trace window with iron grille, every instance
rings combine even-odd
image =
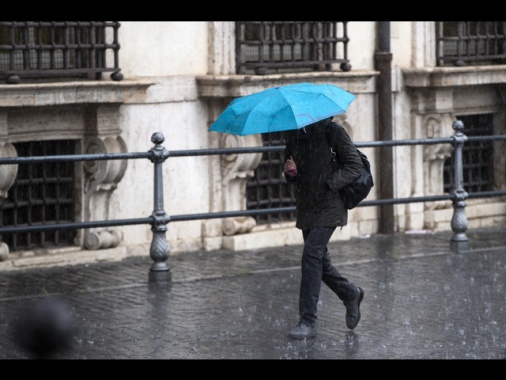
[[[8,196],[0,205],[0,219],[2,227],[21,227],[74,222],[74,162],[58,162],[55,163],[19,164],[16,180],[8,192]],[[19,250],[68,246],[72,245],[76,234],[75,230],[57,230],[55,231],[15,233],[0,236],[0,240],[7,244],[11,252]],[[58,140],[56,141],[39,141],[19,143],[13,143],[20,157],[55,155],[74,155],[76,140]]]
[[[437,22],[436,26],[437,50],[437,66],[489,65],[506,64],[506,21],[453,21],[451,22]]]
[[[111,76],[112,80],[122,80],[122,75],[118,66],[118,53],[119,49],[118,34],[119,22],[73,21],[27,21],[19,22],[0,22],[0,78],[9,83],[19,83],[22,79],[29,78],[33,80],[50,79],[96,80],[100,79],[103,72],[112,72]]]
[[[493,164],[493,141],[468,141],[463,146],[463,188],[469,193],[476,192],[489,191],[493,190],[494,177]],[[463,133],[469,136],[480,136],[493,135],[493,114],[485,114],[483,115],[474,115],[457,117],[464,123],[464,128]],[[444,168],[444,191],[450,193],[454,190],[455,186],[454,177],[454,153],[452,156],[445,161]]]
[[[258,75],[276,73],[293,72],[328,71],[336,70],[338,65],[341,70],[346,71],[352,70],[347,55],[347,45],[349,41],[347,30],[347,22],[339,21],[242,21],[236,23],[236,73],[241,74],[254,74]]]
[[[259,164],[254,173],[254,177],[248,180],[246,189],[247,205],[247,210],[258,210],[271,208],[290,207],[295,207],[295,202],[294,187],[286,182],[282,176],[283,158],[283,152],[264,152]],[[264,224],[295,220],[295,213],[273,213],[271,214],[255,216],[257,224]],[[275,146],[286,145],[286,132],[262,133],[263,146]]]

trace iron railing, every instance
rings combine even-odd
[[[23,232],[133,225],[148,224],[152,225],[153,237],[150,249],[150,257],[153,261],[150,271],[149,279],[153,282],[171,280],[170,267],[166,262],[169,256],[169,248],[166,238],[167,224],[172,222],[260,215],[264,214],[286,212],[295,212],[295,207],[272,208],[257,210],[243,210],[208,213],[169,215],[164,211],[163,190],[163,176],[162,165],[168,157],[180,157],[260,153],[285,150],[283,146],[187,150],[166,150],[162,145],[164,138],[162,132],[152,134],[151,141],[156,145],[146,152],[68,155],[56,156],[18,157],[0,158],[0,165],[25,164],[47,162],[66,162],[133,159],[149,159],[154,165],[154,209],[150,216],[137,218],[53,224],[18,227],[0,227],[0,234]],[[506,135],[481,136],[467,137],[463,132],[464,124],[458,120],[451,125],[455,131],[453,136],[446,138],[360,142],[354,143],[358,148],[413,145],[450,144],[454,146],[455,159],[454,178],[455,187],[451,193],[439,195],[362,201],[358,207],[452,200],[454,211],[451,223],[453,234],[450,244],[451,252],[460,253],[469,251],[469,240],[466,234],[468,225],[465,210],[465,200],[469,198],[483,198],[501,196],[506,196],[506,190],[467,193],[463,187],[462,158],[463,145],[467,141],[491,141],[506,140]]]

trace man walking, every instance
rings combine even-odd
[[[347,210],[339,193],[339,189],[352,182],[358,176],[363,165],[356,148],[344,128],[328,118],[300,129],[288,132],[283,173],[286,181],[295,185],[296,192],[297,214],[296,227],[302,230],[304,245],[301,261],[301,278],[299,300],[299,322],[289,333],[289,338],[300,339],[316,336],[317,305],[322,281],[333,291],[346,307],[346,324],[349,329],[354,329],[361,319],[360,306],[364,296],[364,290],[354,285],[341,275],[331,263],[327,245],[336,228],[347,225]],[[331,161],[331,146],[341,165],[341,169],[333,171]]]

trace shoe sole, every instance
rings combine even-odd
[[[357,322],[354,326],[350,327],[348,325],[348,328],[352,330],[357,326],[360,321],[361,317],[360,308],[361,303],[364,297],[365,293],[363,289],[359,287],[357,287],[360,291],[360,293],[357,307],[358,305],[359,316]]]
[[[359,287],[357,288],[360,289],[360,296],[358,304],[359,308],[360,306],[360,305],[364,297],[365,293],[363,289]]]
[[[315,327],[305,334],[301,332],[296,331],[298,332],[291,331],[288,335],[289,338],[293,339],[297,339],[314,338],[317,334],[317,328]],[[296,328],[293,330],[297,330]]]

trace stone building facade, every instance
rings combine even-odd
[[[335,84],[357,95],[347,113],[336,117],[356,142],[378,140],[378,108],[380,104],[375,56],[378,30],[376,22],[349,22],[347,54],[352,68],[348,71],[339,70],[276,73],[260,75],[236,73],[236,24],[232,22],[120,22],[118,37],[121,45],[118,62],[124,79],[117,81],[105,77],[101,80],[0,83],[0,157],[17,156],[16,143],[65,139],[75,142],[75,154],[145,152],[152,148],[151,135],[158,131],[164,135],[164,147],[169,150],[180,150],[259,146],[263,144],[260,134],[242,137],[206,131],[232,99],[271,87],[303,82]],[[389,40],[392,59],[391,78],[393,139],[424,139],[452,136],[452,122],[460,117],[490,115],[493,134],[506,134],[505,94],[506,66],[501,64],[451,67],[437,65],[436,22],[389,22]],[[170,215],[246,210],[246,183],[254,175],[262,154],[244,155],[172,157],[163,164],[165,212]],[[85,161],[74,166],[74,221],[121,219],[149,216],[153,210],[153,164],[148,160]],[[78,230],[72,243],[62,247],[13,250],[5,243],[0,243],[0,268],[63,264],[77,260],[104,260],[132,255],[148,255],[153,232],[148,224]],[[171,254],[223,248],[239,250],[301,243],[301,235],[292,221],[258,225],[251,216],[168,223],[167,236]],[[393,151],[393,177],[381,180],[390,182],[396,198],[444,194],[444,165],[454,150],[449,144],[395,147]],[[450,230],[453,211],[451,201],[401,204],[393,206],[394,232]],[[503,197],[468,199],[466,210],[470,228],[506,224],[506,203]],[[350,212],[349,225],[334,234],[333,240],[377,234],[380,230],[379,206],[357,208]],[[506,152],[504,141],[493,142],[494,190],[506,189]],[[6,199],[17,174],[18,166],[0,165],[0,202]],[[383,158],[377,148],[364,148],[378,177]],[[378,185],[368,199],[379,199]]]

